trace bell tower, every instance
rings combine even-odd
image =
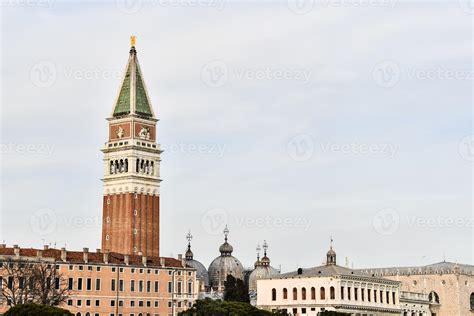
[[[130,52],[123,79],[111,114],[108,119],[109,132],[108,139],[102,151],[104,155],[104,178],[102,237],[102,249],[114,252],[147,256],[159,256],[160,184],[160,147],[156,140],[156,127],[157,121],[147,91],[137,57],[137,52],[135,48],[135,37],[132,35]]]

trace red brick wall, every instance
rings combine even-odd
[[[105,195],[103,201],[103,218],[102,241],[102,249],[125,254],[137,254],[142,251],[143,256],[159,256],[159,196],[138,193],[135,198],[135,193],[125,193],[119,194]],[[137,246],[137,253],[134,253],[134,246]],[[134,234],[134,229],[137,229],[137,234]],[[107,217],[111,219],[107,223]],[[137,209],[137,215],[134,214]],[[106,202],[110,199],[110,203]],[[107,234],[109,238],[106,238]]]

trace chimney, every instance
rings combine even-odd
[[[44,245],[43,249],[46,250],[50,249],[49,248],[49,246],[48,245]]]
[[[42,258],[43,252],[42,250],[37,250],[37,256],[38,258]]]
[[[146,256],[142,256],[142,263],[146,268],[147,264],[147,257]]]
[[[178,259],[181,263],[182,267],[185,267],[186,266],[185,261],[183,258],[183,255],[182,254],[178,254]]]
[[[83,259],[85,263],[88,263],[88,253],[89,249],[87,248],[83,248]]]
[[[160,258],[160,264],[163,268],[165,265],[165,258]]]
[[[64,246],[62,249],[61,247],[61,260],[64,262],[66,262],[67,258],[67,254],[66,249]]]
[[[14,245],[13,248],[14,248],[14,252],[15,256],[19,257],[20,255],[20,249],[18,245]]]
[[[101,249],[97,248],[96,251],[96,253],[101,253]]]
[[[124,263],[127,265],[129,265],[129,255],[124,255]]]
[[[109,261],[109,252],[107,249],[103,254],[103,260],[105,264],[108,264],[109,263],[108,259]]]

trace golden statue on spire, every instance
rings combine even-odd
[[[130,42],[132,47],[135,47],[136,41],[136,36],[132,35],[131,37],[130,35]]]

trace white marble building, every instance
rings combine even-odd
[[[282,310],[291,315],[303,315],[314,316],[323,311],[334,311],[343,312],[358,316],[375,316],[402,315],[400,300],[400,282],[373,276],[367,273],[336,265],[336,254],[332,248],[327,252],[327,260],[325,265],[306,269],[301,268],[296,271],[264,279],[257,280],[257,307],[267,310]]]

